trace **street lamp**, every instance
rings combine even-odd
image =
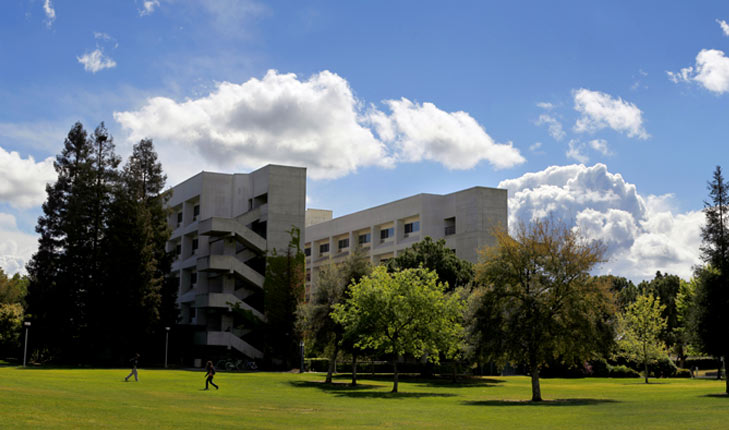
[[[167,326],[165,328],[166,333],[165,344],[165,354],[164,367],[167,368],[168,366],[168,341],[170,328],[171,327]]]
[[[31,326],[31,322],[30,321],[26,321],[24,322],[25,330],[25,343],[24,350],[23,367],[26,367],[27,359],[27,351],[28,343],[29,327]]]
[[[304,343],[303,338],[300,342],[300,369],[299,373],[303,373],[304,371],[304,364],[305,366],[304,358]]]

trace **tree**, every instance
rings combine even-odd
[[[488,342],[485,347],[491,356],[527,365],[532,379],[532,401],[542,401],[539,377],[540,369],[549,361],[558,357],[567,362],[586,359],[599,352],[603,352],[611,344],[613,336],[612,317],[614,312],[608,283],[596,281],[588,272],[603,259],[604,248],[599,242],[586,242],[573,230],[552,220],[538,220],[528,224],[519,224],[514,239],[504,231],[495,231],[496,245],[483,251],[481,260],[476,266],[476,280],[484,289],[474,324],[488,335]]]
[[[618,339],[619,354],[628,359],[637,361],[643,364],[645,383],[648,384],[648,365],[662,358],[667,357],[667,348],[660,336],[667,326],[666,318],[662,316],[666,306],[660,303],[660,299],[650,294],[639,296],[635,302],[628,307],[624,314],[619,315],[618,330]]]
[[[300,247],[301,233],[297,227],[290,229],[291,240],[285,252],[281,254],[274,249],[266,259],[266,274],[264,284],[264,313],[266,317],[266,358],[279,361],[289,369],[297,362],[299,340],[296,329],[296,307],[304,300],[305,282],[305,256]]]
[[[11,304],[24,304],[29,281],[27,276],[21,276],[18,272],[11,277],[8,277],[1,267],[0,269],[0,303]]]
[[[434,241],[427,235],[423,240],[402,251],[398,256],[388,262],[388,267],[391,272],[404,269],[414,269],[420,267],[435,271],[440,281],[446,283],[448,291],[468,285],[474,277],[473,266],[469,261],[458,258],[454,250],[447,248],[445,239]]]
[[[462,333],[462,327],[459,322],[463,304],[458,296],[445,294],[445,285],[437,281],[437,276],[434,272],[423,269],[407,269],[389,274],[385,267],[376,267],[370,275],[364,277],[351,287],[351,297],[343,304],[337,304],[332,315],[335,321],[343,325],[348,333],[356,333],[356,345],[365,348],[369,348],[392,357],[393,371],[393,393],[398,391],[398,374],[397,361],[406,354],[419,358],[427,354],[429,360],[437,361],[441,351],[447,356],[455,353]]]
[[[0,357],[6,357],[18,350],[20,333],[22,328],[22,323],[24,316],[24,305],[28,282],[27,277],[16,274],[9,278],[0,267]]]
[[[702,242],[701,251],[703,260],[711,268],[697,269],[702,281],[697,291],[696,312],[697,330],[704,352],[723,358],[725,363],[729,360],[729,336],[727,332],[729,325],[729,260],[729,236],[727,229],[729,218],[729,190],[722,174],[721,167],[717,166],[714,172],[712,181],[708,183],[710,201],[704,201],[704,212],[706,219],[706,223],[702,228]],[[727,377],[725,391],[729,395],[729,379]]]
[[[343,327],[334,321],[331,314],[336,304],[342,304],[350,296],[349,291],[351,285],[358,282],[364,276],[370,273],[371,267],[368,259],[362,250],[358,248],[339,265],[331,265],[323,269],[319,273],[311,300],[300,304],[297,310],[297,326],[309,344],[330,351],[329,368],[326,376],[325,383],[331,383],[335,364],[339,352],[343,347],[354,353],[356,361],[356,352],[350,342],[342,343],[345,339],[345,332]],[[353,367],[353,384],[356,384],[356,371]]]

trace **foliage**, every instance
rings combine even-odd
[[[541,401],[539,373],[544,364],[557,357],[568,363],[588,359],[598,353],[606,353],[612,343],[613,335],[612,316],[614,312],[608,283],[597,280],[589,275],[589,270],[603,259],[604,248],[600,243],[586,242],[575,232],[564,225],[550,220],[538,220],[529,225],[521,224],[518,228],[514,239],[503,231],[495,232],[497,244],[484,250],[481,261],[476,265],[476,281],[485,288],[480,294],[471,330],[481,333],[482,348],[492,357],[525,364],[532,375],[532,401]]]
[[[639,293],[638,288],[634,285],[632,281],[626,278],[613,275],[602,275],[595,278],[595,280],[599,282],[608,282],[610,290],[613,293],[616,307],[618,311],[622,311],[635,301]]]
[[[445,285],[438,282],[435,272],[422,269],[407,269],[389,274],[384,267],[376,267],[370,275],[364,277],[351,287],[351,296],[344,305],[337,304],[332,315],[335,321],[343,325],[348,332],[356,334],[356,345],[365,348],[369,348],[391,356],[393,361],[394,381],[392,392],[398,392],[398,379],[397,362],[399,358],[406,354],[419,358],[427,354],[428,359],[437,362],[442,351],[447,357],[456,353],[462,328],[459,322],[462,306],[459,296],[444,294]]]
[[[285,253],[280,254],[275,248],[266,259],[266,274],[264,284],[264,313],[266,317],[266,343],[264,352],[267,359],[282,364],[286,369],[298,364],[299,339],[296,328],[296,307],[304,300],[305,268],[305,256],[300,246],[301,234],[299,228],[293,227],[290,231],[291,239]]]
[[[0,269],[0,303],[7,304],[19,304],[24,305],[29,281],[27,276],[21,276],[18,272],[11,277],[8,277],[1,267]]]
[[[624,365],[617,365],[613,366],[611,364],[608,368],[608,376],[612,378],[634,378],[641,377],[639,373],[633,369]]]
[[[657,298],[664,307],[662,312],[662,316],[666,321],[666,326],[659,336],[669,349],[673,349],[679,357],[685,356],[682,346],[681,339],[679,338],[682,326],[679,323],[679,314],[676,302],[681,286],[682,281],[677,275],[663,274],[659,270],[650,282],[646,281],[641,282],[638,286],[641,295],[650,294]]]
[[[400,252],[398,256],[388,262],[388,269],[392,272],[405,269],[414,269],[420,267],[436,272],[440,281],[446,284],[446,290],[451,291],[459,287],[464,287],[470,283],[474,275],[473,266],[469,261],[458,258],[454,250],[447,248],[445,238],[434,242],[431,237],[427,236],[422,240]]]
[[[660,303],[660,299],[649,294],[640,296],[637,300],[626,309],[625,313],[619,315],[618,321],[619,333],[618,347],[620,356],[639,362],[643,365],[645,382],[648,383],[649,372],[648,365],[668,356],[665,344],[660,338],[661,332],[666,328],[666,319],[661,316],[666,307]]]
[[[0,357],[6,358],[9,353],[13,352],[18,349],[20,334],[22,330],[22,326],[24,315],[22,305],[15,303],[0,303]]]

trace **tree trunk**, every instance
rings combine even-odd
[[[329,362],[327,375],[325,381],[326,384],[331,384],[332,382],[332,376],[335,371],[335,365],[338,353],[338,343],[335,343],[333,352],[331,357],[330,358]]]
[[[538,402],[542,401],[540,385],[539,376],[539,368],[535,365],[531,365],[531,374],[532,396],[532,402]]]
[[[356,351],[352,351],[352,378],[351,385],[356,387],[357,383],[357,355]]]
[[[645,383],[648,384],[648,363],[647,359],[645,360],[644,361],[644,375]]]
[[[398,376],[397,363],[398,357],[396,356],[394,357],[393,358],[393,370],[394,376],[393,374],[394,379],[394,383],[393,388],[391,392],[393,393],[397,393],[398,391]]]

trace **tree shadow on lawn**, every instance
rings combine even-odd
[[[349,383],[337,383],[327,384],[323,382],[303,381],[289,381],[292,386],[300,388],[316,388],[339,397],[364,398],[414,398],[437,397],[452,397],[456,394],[446,393],[408,392],[400,392],[396,393],[377,391],[367,391],[376,388],[383,388],[379,385],[361,384],[352,387]]]
[[[529,400],[494,400],[472,401],[464,401],[463,404],[473,406],[497,406],[499,407],[506,406],[583,406],[596,405],[610,403],[619,403],[619,401],[610,399],[578,398],[568,398],[566,399],[562,399],[544,400],[540,402],[533,402]]]
[[[717,393],[713,394],[705,394],[700,397],[718,398],[722,398],[729,399],[729,394],[725,393]]]
[[[398,381],[408,383],[417,384],[421,386],[462,388],[467,387],[490,387],[507,382],[504,380],[489,378],[466,376],[459,376],[456,382],[453,382],[452,377],[444,375],[443,376],[423,377],[419,375],[411,374],[401,374]],[[382,374],[375,375],[367,374],[360,374],[359,380],[381,381],[392,384],[393,380],[392,375]],[[351,380],[351,374],[339,374],[334,376],[335,380]]]

